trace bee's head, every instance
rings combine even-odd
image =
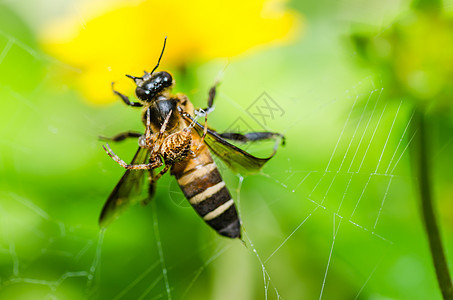
[[[143,101],[149,102],[156,98],[157,96],[161,94],[166,90],[172,87],[174,83],[172,76],[168,72],[162,71],[163,72],[151,73],[147,73],[146,71],[144,77],[136,77],[129,75],[125,75],[128,77],[133,79],[137,86],[135,91],[138,98]]]
[[[163,48],[157,63],[153,70],[149,73],[145,71],[145,75],[141,77],[137,77],[130,75],[125,75],[134,80],[135,84],[137,85],[136,92],[137,97],[141,100],[146,102],[150,102],[154,100],[161,94],[168,89],[172,87],[174,83],[172,77],[169,73],[164,71],[155,73],[154,72],[158,67],[161,59],[164,52],[167,38],[165,37]]]

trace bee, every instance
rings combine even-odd
[[[109,196],[102,210],[99,221],[101,227],[105,227],[118,217],[130,204],[136,202],[144,182],[143,178],[147,173],[148,181],[148,196],[140,202],[147,204],[154,197],[156,181],[168,171],[175,177],[184,195],[201,218],[220,235],[232,238],[241,238],[241,222],[234,202],[211,155],[210,150],[229,166],[233,171],[250,173],[260,170],[267,161],[273,157],[280,141],[285,142],[282,134],[270,132],[234,133],[219,133],[207,127],[207,115],[213,108],[217,84],[210,89],[207,108],[196,111],[186,95],[182,94],[172,94],[171,90],[175,83],[171,74],[165,71],[155,72],[158,67],[165,49],[166,37],[163,48],[157,63],[151,73],[146,72],[142,77],[125,75],[133,80],[136,86],[135,93],[139,102],[130,101],[128,97],[115,90],[112,82],[112,90],[128,106],[143,108],[142,119],[145,126],[144,133],[128,131],[109,138],[102,138],[107,140],[120,141],[132,137],[138,138],[139,147],[130,164],[126,163],[113,152],[108,143],[103,147],[109,156],[127,170]],[[274,139],[276,143],[272,155],[266,158],[259,158],[252,155],[228,142],[226,139],[241,142],[248,142],[269,139]],[[204,126],[197,122],[196,115],[205,117]],[[157,174],[153,171],[163,166]]]

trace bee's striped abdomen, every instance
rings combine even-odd
[[[240,237],[240,224],[235,205],[229,192],[218,170],[216,165],[213,161],[207,148],[204,148],[197,157],[191,159],[185,162],[184,166],[180,165],[173,169],[172,173],[176,176],[178,182],[185,196],[196,211],[205,221],[220,234],[232,238],[236,238]]]

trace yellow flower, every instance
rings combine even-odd
[[[300,27],[300,16],[295,12],[283,8],[283,0],[270,1],[262,0],[245,1],[241,0],[231,0],[227,2],[200,0],[155,1],[149,0],[133,4],[124,2],[113,7],[97,9],[98,13],[89,18],[84,19],[77,15],[71,18],[54,22],[44,34],[43,43],[45,50],[57,58],[81,70],[72,80],[90,101],[101,103],[116,101],[110,89],[110,83],[122,77],[125,73],[137,75],[154,67],[161,50],[164,37],[168,36],[167,45],[162,63],[167,69],[181,67],[190,62],[196,62],[219,57],[231,57],[261,45],[278,42],[282,43],[291,41],[295,38]],[[117,86],[124,91],[128,88]]]

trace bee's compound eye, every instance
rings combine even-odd
[[[167,72],[162,72],[162,82],[165,87],[171,86],[173,80],[171,75]]]
[[[143,100],[147,100],[149,97],[149,91],[141,88],[139,87],[137,88],[136,89],[136,94],[139,99]]]

